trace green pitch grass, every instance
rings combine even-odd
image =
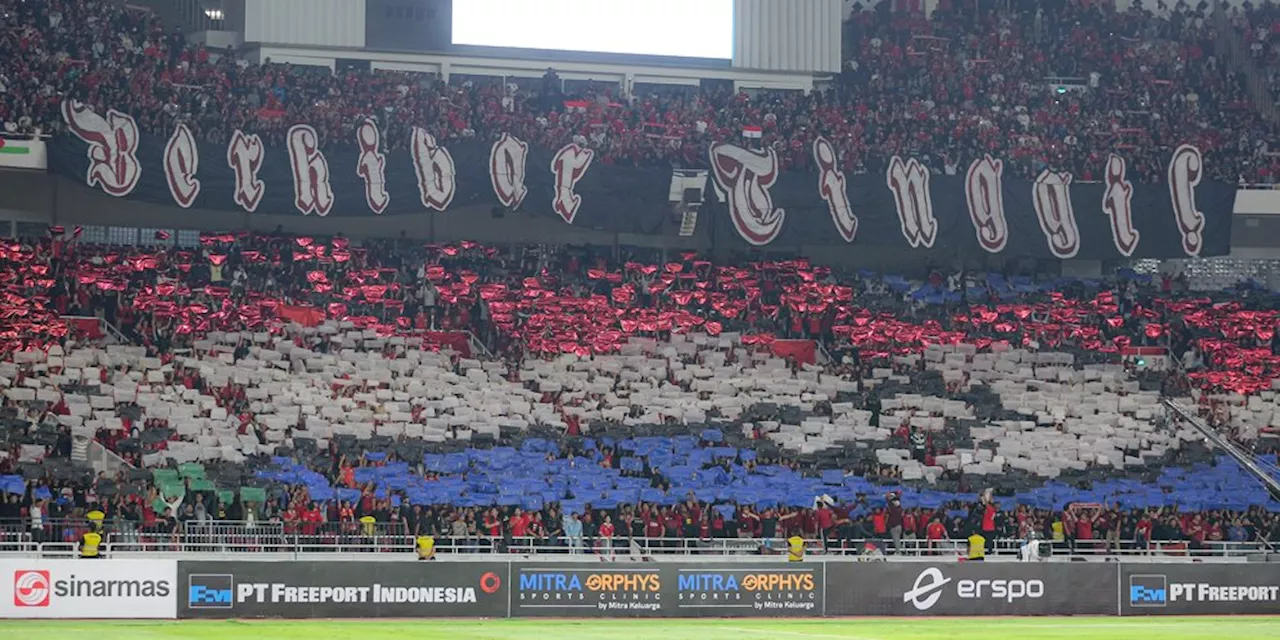
[[[86,622],[0,621],[0,640],[522,640],[936,640],[1191,640],[1195,639],[1274,640],[1280,637],[1280,617],[1160,618],[1135,618],[886,619],[792,620],[775,621],[731,620],[608,620],[604,621],[536,620],[459,620],[431,619],[416,621],[277,621]]]

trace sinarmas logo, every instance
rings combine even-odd
[[[45,607],[49,606],[51,587],[50,575],[48,571],[40,570],[17,570],[14,575],[14,606],[19,607]]]
[[[951,578],[946,578],[939,569],[931,567],[922,571],[917,577],[911,589],[903,594],[903,603],[910,602],[917,610],[924,611],[933,607],[941,597],[943,587],[950,582]]]

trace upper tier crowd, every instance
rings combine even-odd
[[[1267,83],[1276,104],[1280,104],[1280,53],[1276,49],[1277,35],[1280,31],[1280,6],[1271,0],[1258,3],[1245,2],[1241,10],[1234,12],[1231,17],[1233,26],[1247,48],[1250,59]]]
[[[203,140],[223,144],[237,128],[278,144],[293,123],[314,125],[327,145],[353,145],[355,124],[372,117],[382,126],[384,145],[406,146],[411,126],[425,127],[443,141],[510,133],[540,145],[557,146],[573,141],[598,149],[601,161],[623,165],[702,165],[710,141],[743,141],[744,127],[763,130],[757,143],[775,147],[785,165],[803,167],[812,162],[807,143],[820,134],[833,140],[849,173],[882,172],[893,155],[914,156],[938,173],[955,173],[986,152],[1005,159],[1010,173],[1032,177],[1046,168],[1071,171],[1077,180],[1097,180],[1110,151],[1127,156],[1131,180],[1160,181],[1173,148],[1194,143],[1206,153],[1211,179],[1273,183],[1280,168],[1265,143],[1273,129],[1250,106],[1243,77],[1214,55],[1214,30],[1202,10],[1179,2],[1167,19],[1138,9],[1123,14],[1083,0],[1016,2],[1011,13],[943,0],[931,16],[883,11],[855,13],[845,28],[846,70],[823,92],[735,92],[731,89],[642,87],[630,95],[602,83],[564,85],[551,75],[526,87],[492,78],[452,78],[448,84],[421,73],[319,69],[279,64],[253,65],[230,54],[192,45],[143,10],[113,2],[0,0],[0,127],[14,134],[55,133],[62,129],[58,106],[67,97],[133,114],[144,131],[165,136],[183,122]]]

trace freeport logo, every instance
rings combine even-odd
[[[1130,575],[1130,581],[1129,598],[1131,607],[1166,607],[1168,600],[1167,579],[1166,575]]]
[[[14,607],[48,607],[50,602],[51,586],[50,572],[42,570],[17,570],[14,574]]]
[[[188,605],[190,609],[229,609],[234,607],[233,589],[234,585],[234,579],[232,575],[220,574],[213,575],[205,574],[193,574],[189,576]]]

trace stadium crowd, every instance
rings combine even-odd
[[[1280,27],[1280,7],[1270,0],[1258,3],[1245,3],[1242,9],[1232,13],[1232,24],[1241,38],[1256,69],[1263,74],[1273,96],[1273,100],[1280,101],[1280,59],[1275,48],[1275,34]]]
[[[466,552],[527,551],[622,553],[634,546],[656,549],[720,549],[730,538],[769,543],[795,536],[821,541],[829,551],[888,553],[905,550],[950,553],[949,541],[979,534],[991,541],[1042,539],[1079,554],[1148,549],[1156,541],[1159,552],[1176,554],[1214,549],[1214,543],[1280,542],[1280,517],[1264,508],[1180,510],[1176,506],[1136,508],[1119,505],[1068,505],[1056,510],[1033,508],[1007,500],[946,503],[935,509],[904,506],[893,497],[860,495],[856,501],[835,504],[817,503],[811,508],[782,506],[761,508],[702,502],[691,495],[674,507],[642,503],[569,513],[550,503],[541,509],[525,510],[517,506],[465,507],[400,503],[400,498],[378,498],[373,486],[350,485],[361,493],[357,501],[311,501],[304,487],[273,494],[262,503],[246,502],[239,496],[219,498],[216,491],[190,491],[177,500],[167,499],[153,487],[128,483],[123,477],[87,482],[48,481],[19,494],[0,493],[0,546],[5,533],[31,533],[36,542],[75,542],[84,531],[86,513],[101,511],[109,530],[126,542],[160,548],[176,545],[234,544],[254,549],[302,543],[320,550],[338,543],[376,545],[378,535],[388,540],[431,535],[444,547]],[[351,482],[352,469],[385,461],[337,459],[330,472],[334,482]],[[233,523],[239,528],[218,530],[218,523]],[[234,537],[246,525],[251,536]],[[609,453],[598,464],[612,463]],[[98,493],[108,484],[110,495]]]
[[[867,370],[893,356],[922,350],[931,343],[1075,348],[1113,357],[1128,346],[1168,346],[1201,388],[1246,394],[1268,389],[1280,360],[1271,294],[1248,286],[1214,295],[1188,291],[1184,279],[1133,275],[1115,281],[1034,281],[1025,276],[930,269],[923,283],[865,272],[842,272],[803,260],[715,264],[689,252],[663,259],[657,251],[634,249],[617,256],[591,247],[420,245],[408,240],[370,241],[358,246],[342,236],[328,239],[247,233],[202,235],[200,249],[179,249],[158,235],[152,247],[81,244],[77,230],[54,226],[49,235],[0,246],[7,288],[0,325],[0,344],[6,352],[44,348],[65,339],[70,326],[60,316],[99,316],[160,357],[168,357],[210,331],[275,330],[304,311],[315,318],[346,321],[381,334],[470,331],[492,352],[511,361],[567,354],[615,353],[630,336],[662,338],[678,332],[743,332],[765,344],[777,338],[814,338],[858,369]]]
[[[291,332],[300,308],[311,318],[346,321],[381,335],[417,336],[426,349],[443,346],[424,333],[470,330],[515,372],[524,361],[615,352],[627,338],[742,331],[761,347],[774,338],[812,338],[825,345],[834,358],[823,370],[855,381],[879,367],[896,367],[893,356],[922,351],[929,343],[967,343],[985,351],[1003,344],[1076,352],[1090,361],[1118,362],[1124,346],[1167,346],[1189,375],[1155,375],[1155,383],[1185,394],[1188,383],[1202,390],[1200,411],[1207,420],[1260,453],[1273,450],[1268,428],[1245,430],[1235,419],[1227,396],[1269,390],[1277,361],[1273,296],[1247,287],[1217,295],[1188,291],[1180,278],[1127,275],[1118,280],[1041,282],[1011,275],[931,272],[923,282],[866,273],[843,273],[798,260],[723,266],[686,254],[665,262],[640,250],[616,259],[588,248],[414,244],[403,240],[367,243],[279,235],[205,234],[197,251],[166,246],[128,247],[82,244],[75,229],[53,228],[49,235],[2,246],[5,295],[0,324],[6,354],[104,339],[92,326],[65,320],[64,315],[98,315],[168,364],[211,331],[264,331],[319,351],[331,347],[325,337]],[[979,531],[1020,538],[1033,531],[1069,545],[1071,540],[1176,540],[1190,543],[1274,539],[1275,516],[1265,510],[1180,512],[1175,507],[1045,510],[1009,502],[1003,511],[950,502],[936,509],[887,510],[877,495],[819,508],[719,509],[701,502],[666,507],[638,504],[564,515],[551,505],[527,515],[513,509],[409,504],[353,480],[353,469],[386,464],[396,457],[349,460],[334,451],[330,468],[315,469],[339,486],[361,491],[359,500],[316,502],[300,487],[250,503],[231,492],[191,491],[175,504],[148,481],[125,477],[68,480],[49,474],[4,500],[5,517],[22,517],[48,541],[78,534],[76,527],[61,529],[52,523],[96,508],[130,532],[182,531],[189,521],[277,521],[286,532],[328,531],[337,536],[365,516],[398,530],[429,533],[470,546],[520,542],[588,547],[588,540],[639,538],[686,539],[811,535],[841,546],[865,539],[940,539]],[[215,397],[228,414],[240,416],[242,433],[262,435],[242,385],[212,386],[196,370],[178,365],[165,374],[167,380]],[[124,438],[171,426],[166,419],[141,416],[126,404],[118,407],[123,429],[98,431],[99,440],[113,448]],[[6,418],[26,418],[28,428],[67,413],[63,402],[27,404],[5,399]],[[844,472],[894,483],[894,470],[870,463]],[[164,453],[164,441],[119,452],[139,466],[145,453]],[[596,465],[617,466],[623,453],[603,448],[587,453]],[[776,461],[803,473],[823,471],[817,463],[786,455]],[[46,455],[68,458],[72,439],[65,428]],[[929,434],[925,459],[953,452],[951,446]],[[0,466],[0,475],[19,470],[17,439]],[[102,369],[104,384],[129,375],[128,365]],[[567,436],[588,435],[602,426],[571,422]],[[916,431],[904,428],[892,436],[899,446],[911,446]],[[563,442],[552,457],[583,454]],[[877,412],[880,399],[870,393],[860,405]],[[568,406],[575,403],[551,393],[543,401]],[[664,479],[646,468],[644,474],[659,488]],[[249,342],[241,341],[233,357],[247,355]],[[37,371],[20,368],[15,384]],[[103,481],[113,485],[110,495],[97,492]]]
[[[101,110],[112,108],[134,115],[143,131],[166,136],[178,122],[186,124],[201,140],[223,144],[237,128],[278,144],[293,123],[314,125],[326,145],[353,145],[355,125],[370,117],[381,124],[385,146],[406,146],[411,126],[425,127],[441,140],[513,134],[548,147],[576,141],[599,150],[601,161],[626,165],[702,165],[710,141],[741,141],[747,127],[761,132],[757,143],[774,147],[787,166],[807,166],[812,160],[805,144],[821,134],[834,141],[850,173],[882,172],[893,155],[912,155],[938,173],[953,173],[986,152],[1005,159],[1010,172],[1032,177],[1045,168],[1071,171],[1078,180],[1095,180],[1113,150],[1127,155],[1132,179],[1161,182],[1168,155],[1181,143],[1197,144],[1206,154],[1213,180],[1274,182],[1276,165],[1262,132],[1274,131],[1249,104],[1243,78],[1213,55],[1214,34],[1203,8],[1179,3],[1166,19],[1137,8],[1121,15],[1099,3],[1068,0],[1016,3],[1012,13],[986,7],[976,15],[969,3],[942,2],[931,16],[880,11],[856,12],[845,32],[851,55],[845,72],[825,91],[810,94],[654,87],[625,97],[616,86],[597,85],[567,94],[554,80],[530,91],[494,78],[456,79],[449,85],[421,73],[316,69],[282,64],[252,65],[228,53],[191,45],[138,8],[105,2],[3,0],[0,5],[0,46],[11,53],[0,64],[0,124],[11,134],[60,132],[59,102],[72,97]]]
[[[277,143],[292,123],[312,123],[330,145],[350,144],[354,124],[372,116],[384,127],[387,145],[405,145],[412,126],[425,126],[444,140],[510,133],[549,146],[576,140],[600,150],[604,161],[623,165],[700,164],[710,141],[739,139],[751,127],[792,167],[811,162],[805,143],[822,134],[834,139],[849,172],[879,172],[893,155],[913,155],[939,173],[953,173],[984,152],[1004,157],[1018,176],[1063,168],[1091,181],[1111,150],[1127,154],[1131,176],[1159,182],[1173,147],[1192,142],[1206,151],[1212,179],[1274,182],[1277,169],[1261,132],[1273,131],[1249,105],[1242,78],[1212,55],[1215,33],[1199,9],[1180,4],[1168,19],[1071,0],[1019,4],[1012,14],[943,2],[931,17],[880,12],[857,13],[847,27],[850,63],[830,89],[812,94],[654,89],[631,97],[605,86],[567,96],[553,83],[540,93],[478,79],[446,84],[415,74],[319,70],[276,64],[255,65],[187,43],[142,10],[110,2],[0,0],[0,79],[0,125],[9,134],[58,133],[60,103],[68,97],[129,112],[146,132],[164,135],[179,121],[213,144],[240,128]],[[1016,275],[927,270],[922,285],[897,276],[842,272],[801,260],[715,263],[691,253],[669,256],[638,249],[616,255],[585,248],[416,244],[242,233],[202,235],[199,248],[178,248],[161,232],[151,247],[88,245],[75,229],[52,228],[46,236],[0,243],[0,351],[15,368],[14,387],[37,371],[17,364],[14,353],[108,340],[96,324],[67,318],[96,315],[168,366],[213,331],[266,332],[319,352],[338,347],[322,336],[288,333],[287,325],[340,321],[381,336],[408,336],[427,349],[455,345],[446,334],[468,331],[514,374],[525,361],[618,353],[629,338],[742,333],[743,344],[760,348],[782,338],[816,339],[832,356],[823,371],[858,382],[884,366],[903,372],[894,358],[938,344],[1060,350],[1090,361],[1117,362],[1132,345],[1165,347],[1180,366],[1154,383],[1184,392],[1195,389],[1210,423],[1262,452],[1273,445],[1267,426],[1241,424],[1227,396],[1270,392],[1280,361],[1275,295],[1246,286],[1223,295],[1191,292],[1177,278],[1126,275],[1103,281],[1037,281]],[[55,523],[98,509],[123,532],[175,532],[210,521],[279,523],[282,535],[364,535],[364,519],[466,545],[508,548],[529,537],[551,547],[614,549],[613,540],[813,537],[841,547],[864,540],[938,540],[966,535],[1024,539],[1034,532],[1069,546],[1076,540],[1143,546],[1150,540],[1186,541],[1193,549],[1217,541],[1280,540],[1280,520],[1264,509],[1133,508],[1122,504],[1045,509],[1017,503],[1013,496],[927,509],[867,494],[849,503],[761,508],[697,500],[662,507],[644,502],[565,514],[552,503],[538,509],[406,504],[355,479],[357,470],[395,462],[395,456],[349,458],[335,449],[328,468],[310,469],[360,497],[319,502],[298,486],[254,499],[194,488],[175,501],[147,479],[128,476],[68,479],[49,473],[0,492],[0,520],[43,540],[76,539],[81,531]],[[2,407],[12,446],[0,460],[0,476],[20,471],[26,432],[66,413],[64,402],[20,403],[7,396]],[[195,369],[176,365],[164,380],[212,397],[252,435],[256,419],[241,384],[212,385]],[[578,448],[597,426],[572,421],[549,457],[620,468],[626,455],[608,447]],[[119,406],[123,429],[99,431],[99,440],[115,448],[124,437],[172,425]],[[923,457],[951,454],[949,445],[906,427],[892,435],[902,447],[924,437]],[[65,428],[42,456],[71,458],[72,437]],[[823,471],[813,461],[787,455],[772,461],[804,474]],[[894,470],[868,464],[844,473],[895,481]],[[163,440],[150,449],[119,450],[134,463],[165,449]],[[132,373],[124,366],[100,371],[105,385]],[[637,474],[664,488],[662,475],[642,464]],[[874,411],[880,399],[868,393],[862,406]],[[234,347],[237,361],[251,348],[247,342]],[[542,401],[571,405],[552,391]]]

